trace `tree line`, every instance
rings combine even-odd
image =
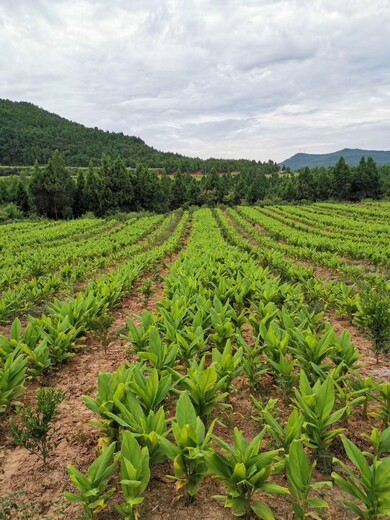
[[[121,157],[113,160],[104,154],[98,167],[90,163],[88,169],[80,169],[76,179],[72,177],[62,155],[56,150],[43,169],[36,162],[31,176],[0,181],[0,204],[12,203],[23,215],[37,215],[55,219],[79,217],[90,211],[99,217],[120,212],[146,211],[157,212],[166,212],[180,207],[252,204],[267,200],[277,202],[283,201],[294,202],[308,201],[312,202],[333,199],[341,201],[357,201],[367,198],[378,199],[385,195],[390,195],[389,177],[389,168],[379,168],[370,156],[366,161],[363,157],[357,167],[349,167],[342,157],[333,168],[305,168],[297,173],[280,172],[271,174],[258,168],[246,168],[236,175],[229,173],[219,174],[216,169],[212,169],[199,179],[178,169],[173,177],[163,170],[160,175],[139,163],[134,171],[129,171]]]

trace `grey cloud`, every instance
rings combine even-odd
[[[330,151],[343,147],[389,148],[385,135],[389,128],[390,70],[388,60],[390,45],[390,13],[387,0],[281,0],[144,0],[5,0],[0,5],[0,96],[18,100],[28,100],[56,113],[87,125],[137,135],[156,148],[205,157],[212,155],[281,160],[303,148],[313,152]]]

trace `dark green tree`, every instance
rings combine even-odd
[[[199,204],[199,200],[201,191],[201,185],[199,181],[194,177],[189,177],[188,179],[188,183],[186,189],[186,203],[190,206],[195,206]]]
[[[202,184],[201,186],[202,192],[207,193],[206,198],[214,201],[214,203],[219,203],[223,201],[224,193],[224,187],[220,176],[215,167],[213,167],[202,179]]]
[[[298,174],[298,195],[299,199],[303,200],[314,201],[316,198],[316,185],[314,176],[312,171],[307,166]]]
[[[31,179],[29,189],[32,200],[38,214],[55,219],[64,218],[68,218],[72,216],[72,211],[74,192],[74,184],[65,164],[64,160],[57,149],[49,160],[45,169],[40,169],[36,163]]]
[[[7,184],[4,180],[0,180],[0,204],[1,204],[9,202],[9,196]]]
[[[156,174],[141,164],[138,164],[135,172],[132,176],[132,181],[134,189],[134,201],[135,209],[140,210],[157,211],[160,203],[161,203],[161,187],[160,182]]]
[[[83,204],[86,210],[86,211],[90,211],[96,214],[100,214],[101,185],[100,177],[97,174],[93,166],[92,161],[89,164],[88,170],[85,176],[84,193],[84,199]]]
[[[160,180],[162,200],[161,203],[161,212],[168,212],[171,208],[173,197],[172,192],[173,186],[173,182],[170,178],[165,170],[164,170],[161,176]]]
[[[376,164],[372,157],[368,157],[366,165],[366,176],[368,185],[367,186],[367,197],[378,199],[382,194],[382,190],[381,181],[378,169]]]
[[[344,157],[340,157],[338,161],[333,170],[333,185],[332,194],[334,198],[341,200],[349,200],[351,195],[351,185],[352,181],[351,172],[349,166],[345,163]]]
[[[265,196],[267,189],[267,179],[265,175],[261,173],[253,172],[251,181],[249,185],[247,195],[247,199],[250,204],[263,200]]]
[[[16,192],[15,203],[17,206],[25,215],[28,214],[30,208],[28,192],[24,184],[21,180],[18,180]]]
[[[316,169],[313,173],[315,179],[316,189],[316,194],[317,200],[325,200],[329,199],[332,195],[332,178],[331,173],[329,168],[320,167]]]
[[[185,176],[180,168],[175,172],[174,183],[172,189],[172,207],[175,209],[183,206],[187,201],[186,193],[187,191],[187,185],[186,181]]]

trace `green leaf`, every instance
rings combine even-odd
[[[197,417],[196,412],[189,396],[187,392],[182,392],[178,400],[176,408],[176,419],[178,424],[181,428],[187,424],[193,427],[196,427],[196,419]]]
[[[362,453],[357,446],[344,436],[346,435],[341,435],[341,439],[343,443],[346,452],[348,456],[351,461],[360,472],[364,478],[367,483],[371,477],[371,473],[369,465],[367,461]]]
[[[272,512],[270,508],[265,504],[261,502],[257,501],[252,503],[251,507],[254,512],[257,516],[259,518],[263,520],[275,520]]]
[[[308,500],[308,504],[313,508],[317,509],[322,508],[328,508],[329,506],[327,502],[323,500],[316,498],[309,498]]]
[[[295,440],[291,443],[290,447],[287,460],[287,471],[289,476],[297,488],[302,491],[305,487],[310,482],[311,476],[311,472],[307,456],[303,448],[302,444],[299,440]]]

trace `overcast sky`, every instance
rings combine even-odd
[[[204,157],[230,157],[280,161],[299,151],[314,153],[330,152],[345,147],[373,149],[390,149],[390,0],[0,0],[0,97],[32,102],[50,111],[86,125],[138,136],[157,149]]]

